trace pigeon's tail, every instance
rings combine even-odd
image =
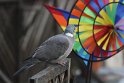
[[[13,78],[14,77],[18,75],[24,71],[28,69],[36,64],[40,62],[40,60],[34,58],[30,58],[26,60],[25,60],[23,64],[19,70],[13,74]]]

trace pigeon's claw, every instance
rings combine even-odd
[[[60,59],[62,60],[58,60],[57,63],[58,64],[63,65],[61,66],[65,66],[67,62],[65,59]]]

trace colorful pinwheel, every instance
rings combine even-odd
[[[119,52],[123,49],[124,41],[124,0],[77,0],[72,9],[71,12],[67,12],[63,10],[56,8],[48,6],[46,6],[56,20],[64,31],[67,25],[68,24],[72,24],[76,26],[77,28],[76,34],[75,35],[76,41],[73,49],[78,56],[79,56],[86,61],[101,61],[111,57]],[[87,62],[86,63],[87,65]]]
[[[124,5],[122,0],[93,0],[89,2],[83,11],[80,17],[79,28],[79,32],[82,34],[79,34],[79,38],[81,43],[83,47],[89,54],[94,56],[95,57],[99,58],[103,58],[105,59],[111,57],[113,55],[114,55],[123,49],[124,40],[123,37],[124,29],[122,28],[124,23],[123,24],[123,19]],[[86,34],[86,38],[85,36]]]

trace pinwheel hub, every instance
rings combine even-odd
[[[114,29],[114,26],[113,25],[109,25],[108,28],[113,29]]]

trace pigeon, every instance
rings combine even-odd
[[[68,25],[63,33],[61,34],[56,35],[51,37],[44,42],[37,48],[32,57],[29,58],[24,61],[24,65],[22,65],[22,67],[12,76],[16,76],[25,70],[26,70],[35,65],[38,63],[40,63],[42,61],[50,63],[54,63],[59,64],[64,66],[66,62],[64,61],[66,57],[70,54],[73,48],[74,43],[75,41],[74,36],[75,26],[73,25]]]

